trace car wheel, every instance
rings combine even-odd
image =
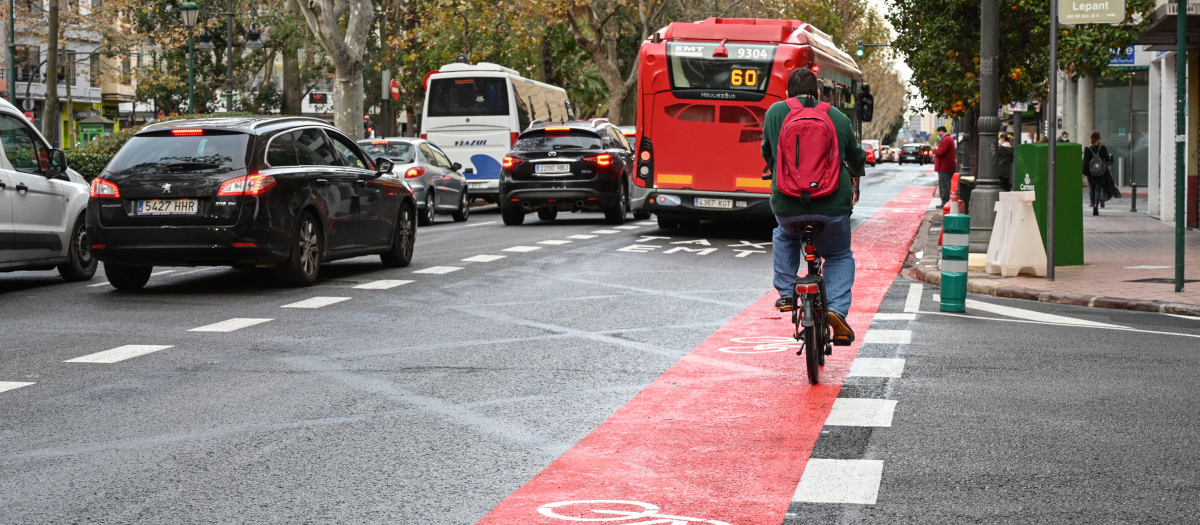
[[[520,225],[524,222],[525,214],[526,214],[525,210],[518,205],[503,204],[501,210],[502,218],[505,225],[510,225],[515,226]]]
[[[153,268],[149,266],[141,267],[110,263],[105,263],[105,273],[111,285],[120,290],[137,290],[143,288],[148,281]]]
[[[434,223],[435,217],[434,201],[435,202],[433,190],[428,190],[426,196],[424,210],[419,213],[418,220],[418,224],[421,226],[428,226]]]
[[[548,209],[544,208],[537,211],[537,215],[540,220],[546,221],[550,221],[555,220],[558,214],[558,211],[554,209]]]
[[[316,281],[319,272],[322,242],[319,223],[310,213],[306,213],[301,216],[292,240],[292,244],[288,258],[278,263],[275,267],[277,275],[281,282],[288,286],[307,286]]]
[[[679,222],[678,220],[666,218],[660,215],[657,216],[658,227],[661,229],[674,229],[679,227]]]
[[[469,219],[470,211],[470,200],[466,191],[464,190],[460,196],[460,201],[458,209],[452,214],[453,220],[456,222],[464,222]]]
[[[637,220],[646,220],[651,217],[651,213],[644,210],[638,211],[633,211],[633,218]]]
[[[613,208],[605,210],[605,219],[607,223],[617,225],[622,224],[626,221],[627,207],[627,196],[624,184],[620,186],[620,193],[616,204]]]
[[[388,251],[381,254],[381,259],[384,265],[392,267],[406,267],[410,264],[414,250],[415,237],[414,212],[408,204],[404,204],[398,213],[394,236],[391,247]]]
[[[98,262],[92,255],[90,251],[91,244],[86,231],[86,221],[82,214],[77,220],[70,240],[69,255],[69,260],[57,267],[59,273],[67,282],[74,282],[90,280],[94,275],[98,266]]]

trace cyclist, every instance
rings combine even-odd
[[[804,222],[822,222],[825,230],[816,234],[814,240],[816,251],[824,260],[823,273],[828,304],[828,319],[836,341],[848,344],[854,340],[854,334],[846,319],[852,300],[851,290],[855,275],[855,263],[851,249],[851,226],[850,215],[859,197],[858,178],[854,173],[863,174],[865,156],[848,117],[835,107],[830,107],[828,113],[835,129],[841,170],[836,190],[828,196],[810,199],[806,202],[783,193],[777,187],[778,177],[772,177],[771,207],[778,224],[773,233],[774,271],[773,285],[781,295],[775,307],[784,312],[794,309],[792,284],[798,275],[801,258],[801,236],[795,225]],[[773,175],[776,167],[777,142],[790,109],[785,100],[772,105],[765,116],[762,154]],[[810,69],[798,68],[789,75],[787,90],[789,97],[796,96],[805,107],[817,107],[820,82]],[[819,155],[826,152],[804,152],[800,155]]]

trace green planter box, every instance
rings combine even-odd
[[[1057,143],[1056,170],[1056,233],[1055,266],[1084,265],[1082,189],[1082,146],[1077,143]],[[1015,152],[1016,179],[1013,185],[1013,191],[1035,191],[1037,197],[1033,204],[1044,247],[1047,239],[1046,235],[1048,192],[1048,143],[1018,145]]]

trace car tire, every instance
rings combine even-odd
[[[651,213],[644,210],[634,211],[632,217],[636,220],[646,220],[651,218]]]
[[[300,217],[293,235],[287,259],[276,264],[275,268],[278,278],[284,285],[297,287],[310,285],[315,282],[319,273],[322,242],[320,224],[311,213],[304,213]]]
[[[626,220],[627,210],[627,193],[623,183],[620,188],[620,194],[616,205],[612,208],[605,210],[605,219],[606,223],[616,225],[624,224]]]
[[[121,264],[107,263],[104,264],[106,276],[110,284],[114,287],[120,290],[137,290],[143,288],[148,281],[153,268],[149,266],[133,266]]]
[[[505,225],[516,226],[521,225],[524,221],[526,213],[525,210],[518,205],[512,205],[504,204],[501,208],[502,219]]]
[[[470,200],[467,192],[465,190],[461,192],[459,206],[457,210],[452,215],[454,222],[464,222],[468,221],[470,214]]]
[[[415,211],[406,203],[401,206],[397,215],[397,219],[391,248],[380,255],[383,264],[390,267],[407,267],[412,260],[416,228],[414,222]]]
[[[678,228],[680,224],[678,220],[668,218],[658,215],[657,217],[658,227],[661,229],[674,229]]]
[[[425,209],[419,213],[418,222],[419,226],[428,226],[434,223],[435,220],[434,195],[433,189],[426,192]]]
[[[92,279],[98,267],[98,262],[90,253],[90,242],[87,234],[85,217],[81,214],[77,220],[72,234],[68,254],[70,259],[56,267],[63,279],[69,282],[78,282]]]
[[[544,208],[538,210],[537,213],[539,220],[548,221],[555,220],[558,214],[558,210]]]

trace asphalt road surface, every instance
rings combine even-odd
[[[102,271],[89,283],[64,284],[52,271],[0,275],[0,523],[563,523],[573,520],[637,523],[674,515],[675,522],[741,525],[814,522],[1185,522],[1197,515],[1197,426],[1192,417],[1200,320],[979,298],[966,316],[936,313],[935,288],[917,287],[878,267],[886,259],[856,247],[862,277],[852,317],[862,343],[835,355],[821,386],[807,386],[784,321],[770,313],[770,224],[704,224],[697,230],[659,230],[651,219],[610,228],[599,214],[559,214],[559,219],[506,228],[494,209],[483,208],[466,223],[440,222],[419,230],[413,266],[388,270],[373,256],[327,264],[313,288],[282,288],[268,269],[160,268],[143,291],[125,294],[106,285]],[[936,184],[921,166],[869,168],[854,220],[862,238],[927,209],[911,188]],[[747,326],[776,336],[781,343],[728,341]],[[916,230],[873,243],[905,250]],[[716,361],[709,356],[742,353],[760,361]],[[772,415],[786,409],[802,415],[793,420]]]

